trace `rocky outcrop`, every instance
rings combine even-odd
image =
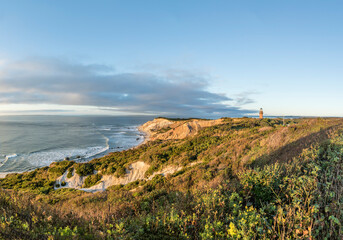
[[[157,132],[162,129],[165,129],[169,127],[173,124],[174,124],[174,121],[172,121],[162,118],[157,118],[155,119],[147,122],[139,127],[139,131],[140,130],[149,134],[153,134]]]
[[[71,188],[75,188],[77,189],[81,188],[84,183],[84,181],[86,178],[84,175],[83,177],[77,174],[74,168],[73,172],[73,176],[71,178],[67,178],[68,170],[61,176],[56,179],[56,184],[59,184],[61,188],[62,187]],[[66,183],[65,184],[65,186],[62,186],[62,182]],[[55,189],[57,189],[60,187],[56,188],[55,186]]]
[[[153,173],[150,177],[146,178],[145,175],[146,171],[149,169],[150,165],[145,163],[141,161],[137,161],[139,162],[132,163],[127,170],[127,173],[122,177],[116,177],[113,175],[103,175],[99,183],[95,185],[88,188],[84,188],[82,187],[86,178],[86,176],[81,177],[74,171],[72,178],[67,178],[67,170],[63,175],[56,179],[56,184],[60,185],[59,187],[55,187],[55,189],[64,188],[73,188],[89,192],[105,191],[108,187],[116,185],[125,185],[129,183],[133,182],[137,180],[151,180],[155,176],[159,174],[166,176],[166,175],[171,174],[182,169],[182,167],[174,166],[168,166],[164,168],[160,171]],[[65,186],[61,186],[61,182],[65,182]],[[96,172],[93,173],[96,174]]]
[[[223,119],[211,120],[194,119],[184,120],[180,120],[174,121],[162,118],[158,118],[153,120],[146,123],[139,127],[139,131],[140,130],[148,134],[148,140],[160,140],[179,139],[183,139],[189,136],[193,136],[197,134],[199,130],[205,127],[208,127],[216,125],[223,124]]]

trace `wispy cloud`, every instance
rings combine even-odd
[[[255,91],[245,91],[239,94],[236,94],[234,98],[235,104],[235,106],[242,106],[247,104],[254,103],[255,101],[251,96],[259,93]]]
[[[114,69],[105,65],[87,65],[65,61],[58,59],[35,58],[22,61],[6,63],[0,66],[0,103],[16,103],[35,104],[39,103],[52,104],[97,106],[107,110],[114,109],[130,113],[151,113],[156,114],[160,113],[180,115],[198,116],[213,115],[244,115],[252,111],[242,109],[241,106],[254,100],[244,98],[244,93],[234,100],[224,94],[212,93],[207,90],[209,80],[207,75],[191,73],[186,71],[170,70],[160,74],[142,73],[115,73]],[[237,102],[241,103],[235,106],[230,106],[227,102]]]

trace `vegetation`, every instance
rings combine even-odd
[[[96,175],[91,175],[86,178],[85,180],[84,187],[87,188],[91,187],[91,186],[95,185],[101,180],[102,176],[101,174],[94,174]]]
[[[268,119],[260,120],[245,118],[240,120],[227,118],[224,124],[206,128],[201,131],[195,136],[180,140],[157,141],[148,143],[138,148],[116,153],[82,164],[65,161],[24,174],[12,174],[0,181],[0,186],[5,190],[0,190],[0,239],[173,239],[343,239],[343,216],[342,212],[343,196],[343,136],[342,119],[306,119],[286,120],[285,125],[281,119]],[[135,181],[125,185],[112,186],[105,191],[93,194],[65,188],[53,191],[54,179],[68,170],[68,175],[73,167],[79,175],[86,176],[85,188],[96,184],[101,180],[103,174],[123,175],[131,163],[139,160],[149,163],[151,167],[146,174],[148,176],[168,165],[182,165],[183,169],[168,176],[156,175],[150,180]]]
[[[49,173],[51,178],[55,178],[63,174],[68,168],[74,164],[74,161],[63,160],[65,161],[58,162],[51,164],[49,169],[48,170]]]
[[[67,178],[71,178],[73,175],[74,168],[72,167],[68,169],[68,171]]]
[[[82,164],[76,164],[75,169],[76,169],[76,173],[81,176],[86,176],[92,174],[93,174],[94,170],[94,165],[89,163],[86,163]]]

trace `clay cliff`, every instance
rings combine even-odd
[[[223,119],[212,120],[194,119],[177,120],[162,118],[157,118],[153,120],[146,123],[139,127],[139,130],[144,132],[148,134],[148,140],[160,140],[179,139],[183,139],[189,136],[193,136],[197,134],[199,130],[203,128],[221,124],[225,123]]]

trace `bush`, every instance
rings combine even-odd
[[[126,173],[126,171],[124,167],[123,166],[119,166],[116,170],[115,174],[117,178],[118,177],[121,177],[125,175]]]
[[[64,181],[62,181],[61,186],[66,186],[66,182]]]
[[[71,178],[73,175],[74,168],[72,167],[68,169],[68,171],[67,178]]]
[[[86,176],[92,174],[93,174],[94,170],[94,168],[93,164],[89,163],[85,163],[81,164],[78,164],[76,168],[76,173],[81,176]]]
[[[55,178],[64,174],[67,169],[75,163],[72,161],[60,161],[62,162],[57,162],[52,164],[48,170],[48,171],[52,178]]]
[[[111,186],[108,188],[106,189],[109,191],[116,191],[121,189],[125,186],[121,184],[118,185],[115,185]]]
[[[99,180],[100,181],[102,177],[102,175],[100,174],[94,174],[96,175],[91,175],[86,178],[84,183],[84,187],[87,188],[97,184]]]

